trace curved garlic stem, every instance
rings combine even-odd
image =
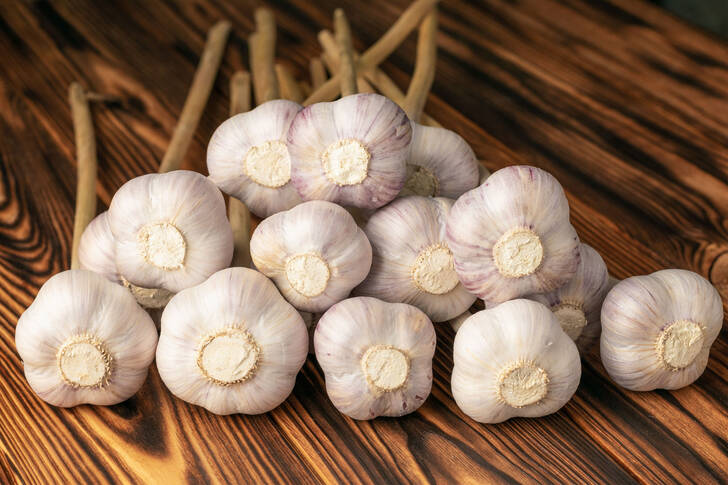
[[[301,87],[297,82],[289,69],[285,65],[279,64],[275,64],[275,70],[280,90],[280,98],[290,100],[300,104],[303,101],[304,97]]]
[[[410,5],[384,35],[373,45],[363,53],[356,64],[356,69],[362,73],[378,65],[392,53],[418,25],[423,17],[435,6],[438,0],[417,0]],[[339,94],[340,86],[339,74],[335,74],[318,89],[311,94],[304,102],[304,106],[323,101],[331,101]]]
[[[310,61],[309,65],[311,80],[311,86],[313,90],[317,89],[326,82],[327,76],[325,68],[321,58],[319,57],[313,57]]]
[[[227,21],[220,21],[213,26],[208,33],[206,44],[180,116],[173,133],[172,138],[159,168],[160,173],[177,170],[181,165],[207,102],[221,62],[231,27],[231,23]]]
[[[72,248],[71,269],[79,269],[78,249],[80,240],[84,230],[95,216],[96,208],[97,153],[89,102],[81,85],[74,81],[69,88],[69,99],[73,120],[77,153],[77,186]]]
[[[328,69],[333,74],[339,73],[339,50],[334,36],[331,31],[325,29],[319,32],[318,37],[319,42],[324,52],[322,56],[323,61]],[[357,75],[357,88],[358,92],[363,93],[376,92],[372,85],[368,83],[364,77]],[[352,49],[353,56],[358,59],[358,53]]]
[[[483,184],[490,175],[490,173],[487,168],[483,165],[483,162],[479,160],[478,162],[479,180],[479,184]]]
[[[467,310],[460,315],[452,319],[448,322],[456,333],[467,319],[472,316],[471,310]]]
[[[259,105],[265,102],[279,98],[279,88],[274,66],[276,35],[276,26],[273,14],[268,8],[258,8],[255,12],[256,32],[249,37],[250,62],[251,66],[253,85],[256,103]]]
[[[404,110],[413,121],[418,122],[423,112],[425,104],[435,76],[437,53],[437,8],[435,7],[425,18],[420,26],[419,30],[415,64],[414,72],[411,79],[403,105]]]
[[[334,28],[339,54],[339,64],[340,68],[339,72],[341,95],[346,96],[357,93],[357,76],[353,53],[351,30],[346,16],[343,9],[337,8],[334,13]]]

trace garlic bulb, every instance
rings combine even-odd
[[[113,197],[108,213],[109,222],[115,241],[115,254],[117,269],[130,283],[148,288],[163,288],[175,292],[203,281],[214,272],[229,265],[232,258],[233,246],[232,230],[226,215],[225,204],[222,195],[215,185],[205,177],[195,172],[181,170],[160,174],[149,174],[135,178],[124,184]]]
[[[291,181],[291,162],[286,140],[289,127],[295,116],[302,108],[299,104],[286,100],[274,100],[262,104],[249,112],[238,114],[223,122],[214,132],[208,146],[207,155],[207,165],[211,180],[218,185],[220,189],[244,202],[251,212],[262,218],[293,207],[302,201]]]
[[[556,316],[562,328],[576,343],[580,350],[586,350],[599,336],[601,327],[600,322],[601,307],[605,297],[610,288],[609,277],[605,263],[597,251],[582,242],[579,246],[580,254],[580,261],[575,275],[569,282],[554,291],[543,294],[528,297],[549,307]]]
[[[430,393],[432,382],[432,362],[436,341],[434,327],[424,313],[410,305],[398,303],[387,303],[371,297],[357,297],[345,300],[332,306],[320,319],[314,334],[315,351],[316,357],[324,373],[328,396],[339,411],[355,419],[363,420],[383,416],[401,416],[412,412],[419,408]]]
[[[460,197],[451,209],[447,225],[447,242],[454,256],[456,271],[465,288],[490,304],[499,303],[522,296],[552,291],[569,281],[576,272],[579,260],[578,236],[569,222],[569,207],[562,188],[552,175],[535,167],[523,166],[510,166],[493,173],[482,185]]]
[[[382,206],[392,200],[402,188],[406,177],[406,160],[412,133],[409,120],[403,110],[393,102],[379,94],[368,93],[347,96],[331,103],[317,103],[303,109],[295,116],[288,133],[288,143],[292,164],[292,182],[304,200],[320,199],[356,207],[374,209]]]
[[[464,322],[473,315],[468,309],[466,311],[452,319],[449,320],[449,322],[454,331],[457,333],[462,326]]]
[[[369,271],[372,259],[372,249],[365,235],[348,212],[338,205],[324,201],[309,201],[265,219],[258,225],[251,238],[250,249],[253,262],[258,270],[273,280],[284,297],[297,309],[312,312],[321,312],[348,296],[352,289],[364,279]]]
[[[128,291],[98,274],[84,270],[69,270],[54,275],[41,288],[35,300],[21,316],[16,327],[15,343],[24,365],[25,376],[34,392],[43,400],[55,406],[69,407],[84,403],[102,405],[116,404],[130,398],[142,386],[153,358],[157,340],[156,328],[150,317],[136,303]]]
[[[187,402],[201,406],[216,414],[230,414],[234,413],[257,414],[267,412],[282,403],[292,391],[296,376],[306,359],[308,348],[308,336],[306,326],[297,311],[281,297],[273,284],[258,271],[237,267],[222,270],[214,274],[202,284],[180,291],[170,302],[164,310],[157,354],[157,367],[164,383],[175,396]]]
[[[478,422],[487,423],[498,423],[514,417],[539,417],[556,412],[570,399],[576,390],[581,376],[581,366],[578,350],[573,342],[561,329],[554,315],[545,306],[529,300],[519,299],[502,303],[491,309],[480,311],[463,323],[456,335],[454,343],[454,365],[451,384],[454,399],[463,412]]]
[[[690,271],[675,269],[656,271],[650,275],[627,278],[616,285],[608,294],[602,307],[601,359],[611,378],[621,386],[634,391],[647,391],[657,389],[678,389],[693,383],[706,369],[710,348],[721,330],[723,319],[723,308],[720,296],[717,291],[706,279]]]
[[[454,132],[443,128],[426,126],[412,122],[412,138],[407,160],[407,178],[400,195],[442,196],[454,199],[479,185],[479,177],[478,162],[473,151],[464,139]]]
[[[397,199],[373,214],[363,229],[373,247],[372,268],[365,280],[354,292],[358,295],[372,296],[391,302],[399,302],[411,304],[421,309],[435,322],[445,321],[460,314],[472,305],[477,298],[467,291],[459,281],[454,268],[452,254],[445,240],[446,219],[453,203],[450,199],[410,196]]]

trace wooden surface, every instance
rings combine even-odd
[[[325,396],[322,374],[312,358],[306,363],[290,399],[267,415],[218,417],[173,398],[163,387],[155,369],[137,396],[117,406],[58,409],[41,402],[28,388],[14,344],[15,323],[46,279],[69,266],[75,177],[73,132],[66,94],[70,82],[77,79],[88,89],[125,98],[123,105],[92,108],[98,136],[101,209],[124,180],[156,170],[179,114],[208,29],[219,18],[231,19],[235,29],[207,110],[186,159],[186,167],[203,171],[206,141],[228,112],[228,81],[234,70],[248,63],[244,40],[252,29],[254,2],[214,0],[118,3],[83,0],[50,2],[12,1],[0,3],[0,482],[261,482],[610,482],[728,482],[728,338],[724,329],[714,345],[707,370],[694,386],[675,392],[632,393],[614,386],[594,353],[585,357],[580,387],[572,401],[556,415],[536,420],[518,419],[492,426],[476,424],[457,410],[449,388],[453,334],[448,327],[439,328],[432,395],[418,412],[403,418],[356,422],[337,413]],[[487,1],[444,0],[440,8],[439,68],[427,112],[464,136],[491,170],[516,162],[527,162],[551,171],[564,185],[571,203],[573,222],[584,241],[598,249],[616,277],[648,273],[664,267],[688,268],[707,276],[728,297],[728,45],[639,0],[553,0]],[[308,58],[319,53],[315,32],[330,25],[334,7],[342,5],[349,15],[358,51],[373,43],[405,8],[406,0],[372,0],[367,7],[348,0],[272,2],[279,25],[278,57],[300,78],[308,72]],[[414,57],[414,35],[382,67],[405,89]]]

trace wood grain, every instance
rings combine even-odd
[[[693,386],[674,392],[634,393],[618,388],[608,378],[595,351],[585,356],[581,384],[574,398],[559,413],[539,420],[516,419],[493,427],[477,424],[457,410],[449,389],[453,336],[450,326],[439,327],[432,395],[419,411],[404,418],[357,422],[338,414],[326,398],[322,373],[312,358],[305,365],[291,397],[281,407],[266,415],[218,417],[173,398],[164,388],[154,367],[140,394],[117,406],[56,409],[35,398],[25,381],[14,344],[15,323],[47,278],[69,266],[76,167],[72,125],[65,92],[74,79],[90,90],[120,97],[122,103],[92,108],[98,146],[100,211],[106,207],[114,191],[129,178],[156,170],[173,133],[210,26],[220,19],[231,20],[234,29],[208,104],[182,166],[204,172],[205,148],[213,129],[228,116],[230,76],[248,64],[246,38],[254,29],[253,12],[260,2],[211,0],[113,3],[75,0],[0,3],[0,294],[0,483],[169,482],[383,483],[398,482],[483,483],[487,482],[708,483],[728,481],[728,335],[724,329],[714,346],[706,372]],[[572,220],[582,239],[601,253],[615,277],[648,273],[664,267],[687,268],[709,277],[728,302],[728,44],[687,25],[650,4],[633,0],[483,0],[444,0],[439,4],[438,69],[426,112],[463,136],[491,171],[512,163],[530,163],[550,171],[562,182],[571,205]],[[310,57],[321,55],[315,33],[331,26],[332,11],[339,6],[348,11],[356,50],[365,52],[406,8],[407,0],[372,0],[365,9],[355,0],[271,1],[278,27],[276,52],[299,80],[308,76]],[[404,92],[414,66],[416,40],[414,34],[381,67]]]

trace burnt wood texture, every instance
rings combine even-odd
[[[479,425],[457,409],[450,391],[453,333],[447,324],[439,327],[432,394],[419,411],[403,418],[356,422],[338,413],[326,397],[322,372],[311,357],[304,367],[291,397],[279,408],[262,416],[216,416],[174,398],[163,386],[154,367],[141,391],[129,401],[110,407],[53,408],[38,399],[26,384],[14,343],[15,324],[44,281],[70,264],[75,186],[75,148],[67,94],[68,84],[78,79],[88,90],[121,97],[120,103],[92,106],[99,153],[99,210],[105,210],[114,191],[129,178],[156,170],[176,124],[210,25],[225,18],[235,26],[213,92],[183,166],[204,172],[205,148],[213,129],[228,115],[230,75],[248,63],[245,40],[254,27],[252,13],[259,2],[217,0],[112,2],[62,1],[0,1],[0,483],[182,482],[293,483],[336,482],[367,483],[416,482],[465,483],[528,482],[728,482],[728,336],[725,328],[714,345],[706,373],[693,385],[675,392],[634,393],[619,388],[609,380],[595,351],[583,358],[583,373],[577,394],[559,413],[538,420],[516,419],[497,425]],[[619,278],[669,267],[687,268],[708,277],[728,300],[728,44],[673,17],[656,6],[637,0],[443,0],[440,11],[438,71],[426,111],[444,125],[462,134],[491,171],[515,162],[532,164],[552,172],[565,187],[579,236],[602,254],[612,274]],[[406,8],[407,0],[270,1],[278,23],[277,57],[300,79],[308,75],[308,58],[320,53],[315,33],[331,26],[334,7],[345,7],[359,52],[373,43]],[[403,90],[412,72],[416,41],[414,35],[381,66]]]

